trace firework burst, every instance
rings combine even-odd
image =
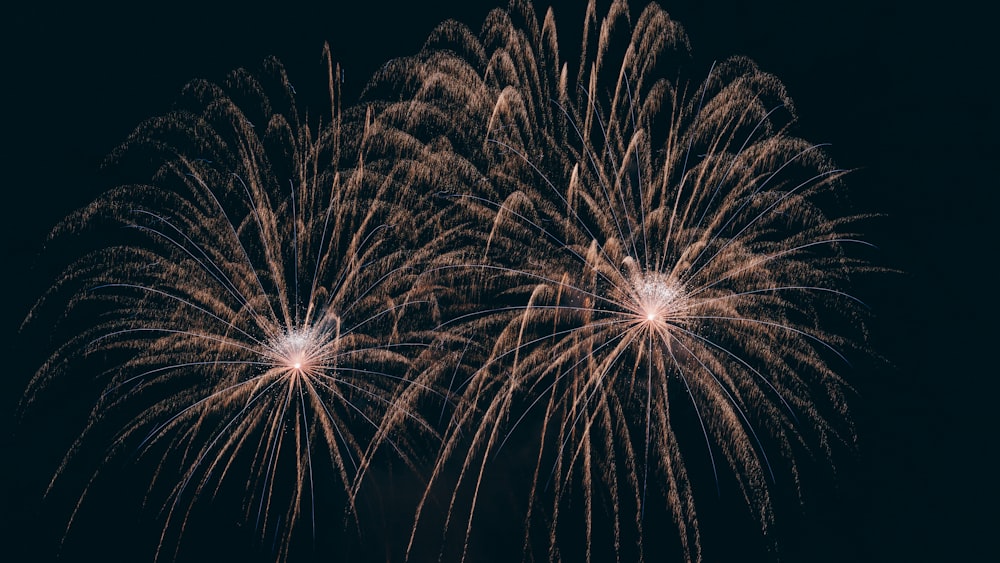
[[[594,546],[607,545],[623,560],[653,557],[649,540],[662,524],[646,513],[665,512],[673,523],[685,561],[702,560],[703,549],[694,484],[706,481],[688,470],[692,463],[709,468],[717,490],[731,479],[765,534],[774,523],[771,484],[780,479],[800,486],[800,454],[832,456],[836,445],[854,439],[845,404],[850,388],[838,373],[856,347],[841,332],[859,329],[859,303],[845,291],[851,275],[868,268],[850,249],[863,244],[850,228],[860,217],[828,217],[823,210],[846,172],[832,165],[820,147],[792,135],[793,109],[781,82],[740,57],[715,65],[704,80],[689,85],[668,65],[683,58],[688,42],[680,27],[654,4],[632,20],[625,2],[615,2],[600,22],[593,1],[588,7],[576,81],[560,58],[552,11],[539,22],[529,2],[514,2],[511,9],[491,12],[478,35],[454,21],[439,26],[421,53],[385,67],[371,90],[395,86],[404,101],[381,106],[380,120],[400,130],[400,145],[453,172],[437,196],[452,203],[449,252],[439,252],[438,274],[458,305],[444,327],[465,339],[464,370],[456,389],[461,395],[411,537],[411,557],[431,504],[444,505],[444,539],[458,535],[463,560],[476,533],[475,515],[500,472],[534,467],[526,477],[524,559],[592,558]],[[531,537],[547,537],[542,552]]]
[[[713,558],[706,539],[713,497],[731,495],[766,535],[777,525],[778,496],[811,477],[805,459],[831,460],[854,437],[846,405],[851,389],[841,375],[864,334],[863,306],[848,293],[855,274],[874,270],[858,255],[857,216],[832,215],[844,174],[818,146],[796,137],[794,111],[782,83],[744,58],[727,59],[691,81],[682,78],[689,43],[680,26],[655,4],[633,17],[624,1],[614,1],[603,18],[589,2],[577,68],[561,60],[553,12],[539,20],[530,2],[518,0],[489,14],[479,34],[454,21],[438,26],[419,55],[387,63],[369,84],[366,105],[340,112],[337,73],[327,54],[331,112],[317,121],[300,112],[285,70],[272,59],[261,76],[237,70],[223,86],[198,80],[187,87],[176,111],[141,124],[113,159],[156,166],[150,184],[115,188],[56,227],[58,241],[99,232],[98,245],[71,266],[28,317],[36,325],[55,309],[68,337],[35,375],[25,400],[33,403],[58,379],[99,371],[101,394],[49,486],[50,492],[86,461],[94,441],[107,448],[88,469],[67,533],[117,459],[138,457],[151,474],[146,503],[162,506],[157,559],[180,554],[181,536],[204,521],[206,500],[240,498],[241,515],[280,561],[291,558],[300,532],[328,536],[331,507],[338,525],[367,530],[357,515],[374,473],[397,462],[425,480],[409,536],[388,538],[384,553],[416,560],[433,550],[440,560],[480,560],[485,538],[513,533],[524,539],[488,555],[509,560],[643,560],[678,554],[687,562]]]
[[[61,465],[49,489],[78,462],[74,454],[119,421],[126,420],[76,505],[70,525],[105,464],[136,451],[154,462],[148,502],[162,502],[163,529],[156,556],[185,531],[201,497],[214,497],[227,490],[242,496],[246,520],[255,523],[265,545],[277,538],[276,558],[286,559],[295,529],[316,531],[318,515],[333,508],[334,522],[353,515],[358,490],[375,452],[386,448],[411,463],[410,438],[434,434],[414,408],[427,387],[414,376],[430,335],[419,327],[421,300],[412,267],[420,253],[409,250],[417,219],[394,194],[402,190],[390,164],[367,168],[357,140],[366,138],[363,118],[350,126],[340,114],[335,67],[328,65],[332,115],[312,123],[296,106],[295,93],[280,63],[270,60],[262,77],[240,70],[231,75],[225,87],[199,80],[187,86],[177,110],[140,125],[114,158],[157,162],[152,184],[116,188],[63,222],[54,237],[95,229],[111,237],[70,267],[36,310],[60,304],[75,336],[57,350],[32,381],[30,400],[50,381],[78,370],[87,357],[99,359],[107,383],[85,429]]]

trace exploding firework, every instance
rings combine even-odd
[[[793,136],[793,108],[780,81],[737,57],[714,66],[702,81],[687,84],[669,64],[682,58],[688,42],[680,27],[654,4],[632,21],[625,2],[615,2],[600,22],[592,0],[588,8],[576,81],[560,58],[552,11],[539,24],[530,2],[491,12],[478,35],[455,21],[440,25],[419,55],[387,65],[373,83],[372,91],[395,87],[404,102],[381,105],[379,120],[400,130],[399,145],[452,172],[435,196],[450,202],[450,245],[440,252],[437,272],[456,306],[443,327],[464,339],[462,375],[452,382],[460,396],[411,537],[410,557],[432,529],[432,506],[443,506],[444,543],[462,546],[451,555],[465,559],[478,531],[476,512],[501,497],[492,482],[531,467],[518,494],[523,495],[523,559],[592,559],[599,544],[627,561],[651,557],[663,545],[661,512],[672,522],[684,560],[697,561],[704,557],[695,483],[714,483],[710,495],[732,482],[765,534],[774,524],[772,483],[781,478],[799,488],[802,454],[832,457],[838,444],[853,440],[845,401],[851,389],[838,372],[857,348],[842,332],[860,329],[860,304],[846,292],[851,276],[868,268],[851,248],[863,244],[850,228],[861,216],[831,217],[823,212],[846,172],[830,164],[821,147]],[[710,477],[692,474],[691,466],[703,467]]]
[[[491,11],[479,35],[454,21],[440,25],[419,55],[385,65],[369,86],[369,105],[341,114],[333,64],[328,65],[332,113],[318,122],[299,112],[294,91],[276,60],[262,77],[238,70],[223,87],[198,80],[187,87],[178,110],[141,125],[114,157],[157,164],[151,184],[118,187],[69,218],[54,233],[59,240],[94,231],[105,237],[59,279],[28,320],[59,310],[69,337],[35,375],[27,401],[58,380],[97,369],[103,387],[86,426],[58,469],[49,490],[61,483],[110,428],[116,435],[90,472],[69,522],[77,521],[113,460],[136,455],[151,469],[147,503],[162,503],[158,558],[203,518],[201,499],[240,497],[244,518],[281,560],[289,558],[300,529],[317,536],[323,512],[354,519],[373,473],[396,461],[428,479],[409,535],[400,539],[410,560],[436,549],[442,560],[477,560],[488,535],[524,534],[499,557],[532,560],[656,559],[672,550],[688,561],[707,559],[704,499],[733,492],[766,534],[776,525],[777,480],[799,485],[808,474],[802,455],[831,459],[854,435],[846,410],[850,388],[840,375],[863,329],[860,304],[848,294],[852,275],[871,269],[856,254],[855,216],[829,216],[843,176],[818,146],[795,137],[793,109],[781,83],[744,58],[724,61],[693,82],[680,79],[688,41],[679,25],[653,4],[633,20],[624,2],[614,2],[603,18],[588,4],[578,67],[561,61],[552,11],[539,22],[530,3],[514,1],[511,9]],[[440,450],[426,465],[422,454],[441,434]]]
[[[186,87],[177,110],[140,125],[114,157],[158,165],[150,184],[117,187],[63,222],[54,237],[96,230],[107,238],[68,269],[33,313],[61,304],[73,335],[36,374],[29,398],[58,378],[78,373],[83,365],[101,367],[106,385],[85,429],[61,465],[49,490],[79,462],[74,454],[118,424],[117,436],[80,496],[70,526],[105,466],[118,456],[138,455],[153,462],[148,502],[162,503],[163,526],[156,557],[183,534],[202,497],[241,495],[246,520],[255,524],[265,545],[275,544],[276,558],[287,559],[295,530],[317,530],[317,515],[333,512],[334,523],[353,516],[359,487],[373,457],[383,449],[411,464],[412,440],[434,435],[414,406],[428,388],[413,375],[432,372],[416,367],[430,336],[420,325],[421,299],[412,266],[420,256],[408,246],[419,229],[399,194],[404,193],[391,163],[367,167],[357,141],[366,138],[363,118],[349,126],[340,112],[335,68],[328,63],[332,115],[312,122],[296,106],[295,93],[280,63],[271,59],[260,77],[242,70],[232,73],[225,86],[197,80]]]

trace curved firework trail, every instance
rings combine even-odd
[[[392,164],[367,167],[361,149],[343,143],[366,138],[362,119],[351,125],[341,116],[335,69],[329,64],[332,116],[313,124],[297,109],[294,92],[281,65],[271,59],[262,78],[241,70],[233,73],[224,87],[198,80],[187,86],[179,109],[140,125],[116,156],[147,155],[159,166],[150,185],[126,185],[111,191],[63,222],[54,236],[109,226],[123,227],[112,240],[73,264],[37,308],[65,306],[67,322],[85,323],[81,331],[58,349],[32,380],[29,401],[46,384],[73,371],[85,357],[99,357],[107,383],[85,429],[64,460],[49,488],[77,462],[74,455],[105,427],[127,417],[112,446],[80,496],[66,533],[107,461],[136,452],[155,461],[147,502],[162,502],[163,528],[156,556],[183,533],[201,497],[214,497],[228,486],[242,496],[246,520],[255,523],[266,546],[276,537],[276,558],[286,559],[295,529],[316,531],[317,514],[331,509],[321,504],[335,497],[334,521],[353,516],[358,489],[376,451],[386,448],[411,464],[414,439],[435,434],[415,409],[418,398],[430,389],[416,374],[431,372],[417,366],[432,335],[420,327],[423,302],[412,266],[421,258],[409,245],[419,221],[405,206]]]
[[[379,105],[379,121],[399,130],[398,144],[450,173],[435,196],[448,202],[449,243],[438,250],[437,274],[456,305],[443,327],[465,340],[461,376],[447,383],[461,394],[412,532],[408,554],[412,558],[426,534],[435,534],[431,505],[443,506],[444,541],[458,537],[463,560],[477,531],[475,514],[490,497],[491,478],[531,465],[524,490],[524,560],[593,558],[594,545],[609,546],[620,560],[654,558],[650,532],[661,531],[649,512],[665,511],[678,535],[677,547],[688,562],[704,558],[694,483],[733,481],[765,534],[773,524],[773,483],[780,479],[799,487],[801,454],[833,457],[835,445],[853,440],[845,402],[850,389],[839,373],[857,347],[841,332],[863,333],[861,304],[847,293],[850,275],[870,269],[851,249],[864,244],[850,229],[858,216],[829,217],[821,207],[836,191],[845,172],[831,164],[819,146],[794,137],[792,105],[779,81],[740,57],[715,65],[700,83],[682,83],[669,65],[687,50],[687,39],[680,27],[652,3],[633,21],[624,2],[616,1],[600,21],[593,0],[588,6],[576,79],[560,58],[553,12],[539,22],[529,1],[491,12],[478,35],[455,21],[441,24],[418,55],[388,64],[372,83],[371,92],[394,90],[401,101]],[[691,462],[711,469],[708,480],[689,471]],[[547,538],[541,551],[532,537]]]

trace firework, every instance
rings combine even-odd
[[[105,387],[85,429],[60,466],[49,490],[78,462],[74,454],[118,424],[116,439],[83,491],[70,520],[71,525],[103,468],[116,457],[138,455],[153,461],[147,502],[162,505],[163,528],[156,557],[185,531],[200,499],[234,491],[242,497],[246,520],[255,524],[265,545],[276,544],[276,558],[286,559],[295,529],[316,532],[318,515],[332,512],[335,522],[353,514],[360,485],[375,453],[384,448],[411,464],[411,440],[434,433],[413,407],[428,387],[415,378],[429,339],[419,320],[423,301],[412,266],[420,257],[409,245],[420,230],[415,215],[407,211],[393,164],[366,167],[361,147],[366,136],[363,117],[349,124],[341,114],[335,68],[328,64],[332,115],[312,121],[298,111],[293,89],[281,64],[271,59],[261,77],[242,70],[233,73],[224,87],[201,80],[187,86],[176,110],[142,124],[114,156],[116,160],[157,164],[152,183],[115,188],[66,220],[53,234],[57,238],[97,230],[103,242],[68,269],[34,312],[61,306],[75,335],[57,350],[32,381],[30,401],[49,383],[97,364],[103,371]]]
[[[632,20],[624,2],[615,2],[600,22],[593,1],[588,7],[576,80],[560,58],[552,11],[539,22],[529,2],[515,2],[510,10],[493,10],[478,34],[455,22],[441,24],[420,54],[386,66],[373,82],[372,92],[394,87],[403,102],[378,105],[380,121],[399,130],[398,145],[452,172],[434,195],[452,204],[446,220],[451,243],[439,251],[436,271],[455,306],[443,326],[466,344],[453,386],[461,394],[410,538],[410,556],[434,529],[431,505],[443,507],[444,545],[459,543],[455,556],[465,559],[478,531],[476,512],[503,497],[494,483],[528,467],[522,494],[524,559],[593,559],[595,546],[606,546],[623,560],[653,557],[663,523],[649,514],[666,513],[685,561],[699,561],[704,555],[695,484],[714,483],[710,495],[731,481],[765,534],[774,524],[772,483],[779,479],[799,486],[802,454],[833,457],[836,445],[854,440],[845,402],[850,389],[839,373],[856,347],[843,333],[858,330],[859,303],[846,292],[850,276],[868,268],[851,250],[862,243],[850,228],[861,217],[829,217],[823,210],[846,172],[830,164],[821,147],[793,136],[794,111],[780,81],[740,57],[715,65],[703,80],[687,83],[670,64],[682,59],[688,44],[682,29],[654,4]],[[710,477],[692,474],[691,465],[703,467]]]
[[[780,480],[796,490],[809,475],[802,456],[830,460],[854,435],[846,407],[851,388],[841,375],[863,332],[863,307],[848,293],[853,275],[872,270],[857,254],[856,216],[829,215],[846,172],[831,164],[821,147],[796,137],[793,107],[781,83],[742,57],[721,62],[691,81],[683,79],[688,42],[680,26],[654,4],[634,18],[620,0],[602,18],[589,2],[578,64],[562,62],[552,11],[539,20],[530,2],[514,1],[509,10],[492,11],[478,34],[455,22],[441,24],[418,55],[386,64],[369,84],[365,105],[340,112],[337,72],[327,54],[331,112],[320,120],[301,114],[282,66],[272,59],[261,76],[237,70],[224,86],[196,80],[187,87],[177,110],[142,124],[113,157],[127,164],[155,163],[151,183],[115,188],[56,227],[54,238],[77,241],[97,232],[97,246],[68,269],[28,318],[33,322],[57,309],[68,337],[33,378],[26,402],[61,379],[99,371],[101,390],[87,425],[56,471],[50,492],[114,432],[110,445],[88,472],[67,531],[117,459],[138,457],[150,480],[146,503],[163,506],[157,558],[179,554],[181,536],[204,521],[203,501],[240,497],[241,515],[282,561],[291,557],[299,532],[330,535],[329,518],[368,534],[358,513],[376,473],[392,474],[394,462],[426,480],[409,534],[386,539],[385,555],[421,559],[428,549],[446,561],[485,559],[483,539],[517,533],[519,542],[488,555],[529,560],[644,560],[676,552],[686,561],[708,560],[706,498],[733,494],[766,536],[776,525]]]

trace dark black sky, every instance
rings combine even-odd
[[[906,2],[751,2],[747,3],[660,2],[689,32],[697,66],[740,53],[782,78],[797,106],[803,137],[829,143],[838,165],[860,169],[849,182],[857,209],[887,214],[872,223],[868,239],[880,245],[883,264],[904,270],[866,289],[877,318],[872,337],[892,366],[880,372],[858,374],[861,451],[829,511],[807,524],[829,526],[800,536],[802,561],[823,561],[831,553],[868,561],[961,561],[981,558],[995,522],[996,485],[989,462],[996,444],[991,404],[997,371],[987,326],[994,287],[996,176],[988,174],[995,158],[996,95],[989,85],[996,48],[987,47],[984,17],[952,3],[933,13],[914,9]],[[26,426],[12,414],[30,374],[43,359],[40,346],[17,336],[17,326],[50,279],[51,257],[40,258],[44,236],[58,219],[112,185],[99,167],[103,157],[143,119],[166,111],[185,82],[196,77],[220,80],[235,66],[257,67],[267,54],[285,61],[297,90],[322,89],[321,47],[327,41],[344,68],[348,104],[378,65],[392,57],[413,54],[436,23],[451,16],[476,28],[493,4],[476,2],[428,7],[414,1],[398,5],[373,0],[340,7],[334,2],[280,2],[265,8],[133,4],[127,8],[45,5],[18,8],[3,14],[4,120],[2,235],[6,284],[2,339],[8,361],[2,380],[4,498],[0,560],[7,549],[19,560],[32,560],[39,543],[59,538],[37,488],[67,444],[57,407],[48,425]],[[583,9],[561,1],[557,13],[562,39],[579,33]],[[566,53],[575,46],[564,39]]]

